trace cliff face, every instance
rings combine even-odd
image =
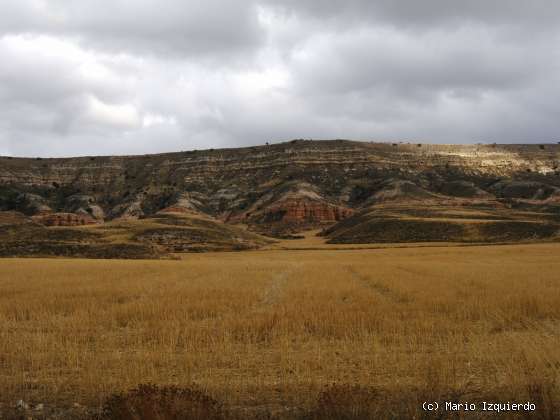
[[[163,210],[196,212],[231,222],[242,222],[253,226],[284,225],[301,229],[314,225],[342,220],[385,194],[388,182],[406,186],[412,182],[413,188],[402,188],[405,200],[409,190],[421,189],[430,195],[456,196],[473,192],[487,200],[549,200],[560,189],[560,145],[476,145],[460,146],[370,143],[345,141],[307,141],[299,140],[275,145],[236,149],[196,151],[144,156],[66,158],[62,159],[36,159],[0,158],[0,210],[17,210],[29,215],[56,213],[72,213],[86,220],[102,221],[118,218],[134,218],[150,216]]]
[[[353,210],[351,209],[329,204],[294,200],[295,201],[283,202],[265,210],[265,220],[276,220],[283,221],[287,223],[295,223],[303,221],[334,222],[342,220],[353,214]]]

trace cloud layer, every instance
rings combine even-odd
[[[471,1],[428,0],[420,2],[392,0],[281,0],[198,0],[161,2],[154,0],[5,0],[0,7],[0,154],[35,156],[62,156],[96,154],[129,154],[250,145],[296,138],[346,138],[387,141],[404,140],[444,143],[560,141],[557,99],[560,93],[560,3],[553,1],[526,2],[521,0]]]

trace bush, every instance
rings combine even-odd
[[[126,393],[114,395],[107,400],[103,408],[102,418],[109,420],[168,420],[199,419],[216,420],[225,418],[220,404],[215,400],[200,390],[191,388],[180,388],[173,386],[160,388],[150,384],[144,384]]]
[[[356,385],[342,384],[334,384],[326,387],[324,391],[320,393],[317,402],[316,407],[310,414],[309,418],[313,420],[322,420],[335,419],[346,420],[369,419],[376,419],[384,407],[383,404],[379,404],[379,396],[374,389],[364,387]]]

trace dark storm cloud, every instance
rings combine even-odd
[[[499,1],[299,0],[182,1],[130,0],[6,0],[0,6],[0,154],[51,155],[138,153],[246,145],[291,138],[342,138],[444,142],[538,142],[558,139],[556,102],[560,92],[560,3],[549,1]]]

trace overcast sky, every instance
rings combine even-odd
[[[252,145],[298,138],[345,138],[363,140],[450,143],[496,142],[501,143],[560,141],[560,3],[556,0],[69,0],[2,0],[0,4],[0,155],[39,156],[62,156],[96,154],[131,154]]]

